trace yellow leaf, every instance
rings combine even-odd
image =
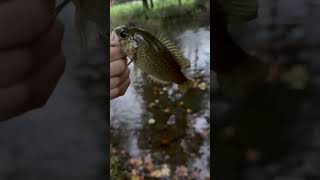
[[[135,175],[131,177],[131,180],[141,180],[140,176]]]

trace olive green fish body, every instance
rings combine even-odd
[[[175,60],[175,58],[169,50],[164,50],[162,54],[164,55],[160,56],[151,56],[149,55],[156,54],[158,53],[156,52],[151,52],[156,50],[155,49],[141,48],[140,47],[137,53],[137,58],[134,62],[137,67],[142,71],[146,73],[151,76],[152,79],[156,78],[163,81],[168,82],[173,82],[179,84],[181,84],[188,80],[181,71],[181,67],[180,66]]]
[[[134,63],[136,69],[141,70],[143,74],[147,76],[151,79],[161,83],[168,83],[172,82],[177,84],[182,87],[187,84],[190,85],[192,81],[185,77],[181,70],[190,67],[190,62],[184,58],[179,49],[174,46],[171,42],[164,38],[159,39],[154,36],[148,32],[142,29],[134,27],[125,26],[121,26],[116,28],[113,32],[117,35],[119,44],[122,49]]]

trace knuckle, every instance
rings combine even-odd
[[[125,70],[125,66],[123,62],[119,63],[119,65],[117,71],[120,76]]]
[[[116,86],[119,86],[121,83],[121,77],[116,77]]]
[[[48,98],[38,98],[34,103],[34,108],[40,108],[44,107],[47,103],[48,102]]]
[[[121,80],[120,77],[114,77],[113,79],[112,77],[112,82],[113,86],[118,86],[119,85]]]
[[[114,88],[114,90],[113,90],[115,95],[118,96],[119,96],[119,95],[121,92],[120,88],[116,87],[118,88]]]
[[[47,99],[45,98],[39,98],[39,96],[35,93],[34,93],[32,88],[27,84],[20,86],[20,95],[19,100],[25,107],[29,107],[29,109],[35,109],[43,107],[47,102]]]
[[[19,101],[20,99],[21,104],[25,104],[26,105],[30,104],[31,100],[32,100],[32,96],[30,88],[27,84],[24,84],[20,86],[20,96]]]
[[[120,64],[121,71],[122,73],[126,71],[127,70],[127,66],[125,60],[123,59],[121,59]]]
[[[125,92],[124,90],[120,92],[119,96],[124,96]]]
[[[41,108],[46,105],[48,101],[48,97],[47,96],[43,97],[39,96],[36,94],[32,94],[28,97],[30,97],[30,101],[32,105],[33,110],[34,109]]]

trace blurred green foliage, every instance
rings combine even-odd
[[[154,4],[153,8],[145,9],[141,1],[136,1],[116,4],[111,7],[110,15],[112,20],[110,21],[116,21],[144,19],[161,20],[176,18],[180,17],[185,16],[193,17],[204,11],[209,5],[209,0],[180,0],[182,1],[174,0],[153,0],[153,4]]]

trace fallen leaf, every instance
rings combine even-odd
[[[131,180],[141,180],[140,176],[135,175],[131,177]]]
[[[148,120],[149,125],[150,124],[154,124],[156,121],[156,120],[152,118]]]
[[[179,166],[177,167],[176,168],[175,174],[178,176],[183,177],[189,176],[188,175],[188,169],[184,166]]]

